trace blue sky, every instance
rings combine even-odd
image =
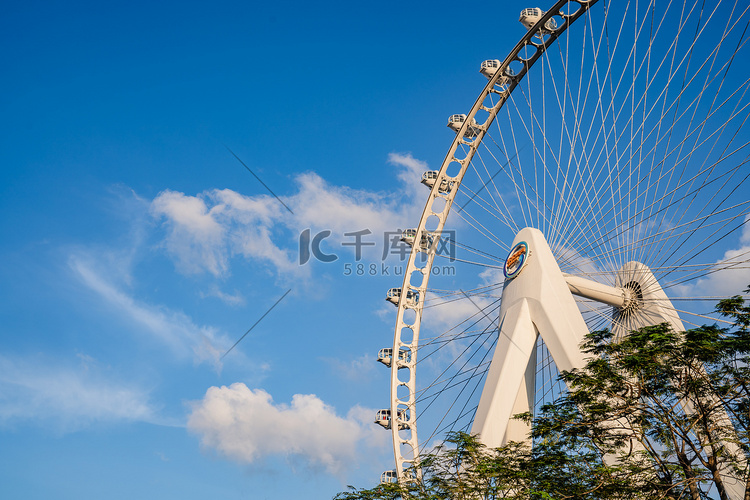
[[[346,264],[356,263],[342,233],[370,228],[377,244],[364,260],[380,264],[382,232],[415,225],[427,191],[417,183],[422,169],[438,167],[453,135],[444,125],[449,114],[466,111],[486,80],[477,71],[482,59],[503,57],[524,32],[516,17],[524,4],[513,2],[460,5],[454,2],[357,4],[284,2],[180,3],[27,2],[5,6],[0,24],[2,76],[0,159],[2,335],[0,339],[0,480],[6,498],[275,498],[329,498],[349,484],[370,485],[392,464],[389,434],[371,423],[375,409],[388,405],[387,371],[374,361],[378,349],[391,343],[393,316],[382,297],[401,280],[390,276],[346,276]],[[336,262],[297,264],[298,235],[304,228],[333,231],[323,248],[339,257]],[[292,291],[227,357],[218,358],[288,290]],[[225,148],[231,148],[295,213],[289,213]]]
[[[439,167],[454,135],[445,125],[451,113],[467,113],[486,81],[477,71],[483,59],[502,59],[525,32],[517,15],[527,4],[513,1],[460,4],[453,2],[356,4],[352,3],[71,3],[29,2],[5,6],[0,24],[2,77],[0,81],[0,190],[0,259],[0,481],[4,498],[46,498],[330,498],[348,484],[370,486],[393,464],[390,434],[371,423],[378,408],[388,407],[389,372],[375,360],[378,349],[392,344],[395,309],[383,300],[388,289],[401,284],[399,256],[384,251],[384,234],[417,225],[428,191],[418,183],[423,170]],[[720,259],[748,259],[750,234],[747,224],[698,257],[708,270]],[[429,285],[452,291],[499,284],[498,270],[466,267],[455,276]],[[710,274],[699,284],[711,295],[737,294],[750,279],[746,267]],[[299,264],[300,234],[309,228],[311,236],[330,230],[320,249],[337,260]],[[448,307],[432,309],[428,320],[436,324],[477,313],[472,303],[446,300]],[[356,261],[353,233],[366,230],[364,256]],[[746,218],[747,195],[736,191],[738,202],[737,229]],[[690,297],[696,287],[673,278],[674,293]],[[229,148],[278,196],[278,200],[229,152]],[[222,355],[265,314],[269,313],[227,356]],[[474,299],[484,306],[494,298],[490,292]],[[713,297],[699,311],[710,313]]]

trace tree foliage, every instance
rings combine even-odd
[[[750,456],[750,310],[740,295],[720,301],[715,310],[734,324],[731,328],[705,326],[678,333],[665,324],[642,328],[617,341],[608,330],[589,333],[581,349],[590,356],[584,368],[560,374],[570,391],[551,404],[545,405],[535,417],[528,414],[516,416],[531,421],[533,447],[526,443],[512,443],[497,449],[487,449],[475,437],[462,433],[450,434],[442,445],[420,459],[421,480],[403,484],[384,484],[368,489],[351,488],[337,495],[334,500],[396,499],[401,498],[429,499],[594,500],[644,499],[697,500],[711,498],[727,499],[731,482],[745,493],[744,498],[750,500],[747,463]]]

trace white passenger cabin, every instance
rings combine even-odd
[[[389,470],[385,471],[381,474],[380,483],[383,484],[397,483],[398,481],[397,470]]]
[[[487,79],[491,79],[495,74],[499,68],[501,64],[499,60],[486,60],[481,63],[480,68],[480,73],[486,77]]]
[[[392,356],[393,348],[382,348],[378,353],[378,361],[391,368],[392,360]],[[399,354],[399,360],[408,363],[411,358],[411,353],[410,349],[406,348],[401,348]]]
[[[458,133],[468,117],[464,114],[455,114],[450,116],[448,121],[447,126],[453,130]],[[467,128],[464,134],[464,137],[474,137],[479,133],[478,125],[476,120],[472,119],[472,123]]]
[[[425,171],[422,176],[421,183],[425,185],[431,189],[434,185],[437,180],[439,173],[439,171]],[[447,194],[451,190],[453,185],[453,181],[448,181],[444,179],[441,181],[439,189],[438,189],[440,193]]]
[[[488,80],[492,79],[500,68],[501,62],[498,60],[486,60],[481,63],[480,69],[480,73],[485,76]],[[508,67],[505,70],[505,74],[497,80],[496,84],[502,87],[508,86],[515,75],[512,69]]]
[[[406,243],[413,248],[417,235],[417,229],[405,229],[402,233],[400,240]],[[427,250],[434,240],[434,233],[423,233],[420,238],[419,248],[422,250]]]
[[[417,229],[407,229],[403,230],[401,235],[400,240],[406,243],[410,246],[413,246],[417,235]]]
[[[519,20],[527,29],[531,29],[544,15],[546,13],[539,8],[528,8],[521,11]],[[545,24],[543,31],[550,32],[557,30],[557,25],[554,19],[549,19]]]
[[[401,296],[402,290],[401,288],[390,288],[385,299],[393,304],[397,306]],[[411,290],[407,292],[407,303],[411,305],[415,305],[418,301],[419,297],[418,293]]]
[[[391,429],[391,409],[382,409],[377,412],[376,416],[375,423],[387,429]],[[397,412],[397,416],[398,424],[400,430],[404,429],[407,427],[404,422],[408,420],[408,414],[406,410],[399,409]]]
[[[439,172],[435,170],[425,171],[422,175],[421,183],[431,188],[433,187],[438,177]]]

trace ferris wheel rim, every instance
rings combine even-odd
[[[523,79],[534,64],[570,25],[585,14],[599,0],[558,0],[520,40],[502,62],[493,77],[489,79],[457,133],[439,170],[416,230],[416,241],[412,246],[397,305],[398,310],[390,366],[390,410],[392,440],[398,481],[411,480],[405,474],[407,467],[415,464],[419,454],[419,445],[416,422],[417,412],[415,401],[416,388],[415,384],[417,353],[422,310],[438,242],[456,193],[474,154],[481,143],[487,130],[513,91]],[[520,62],[520,70],[500,92],[496,88],[499,81],[509,76],[506,72],[514,62]],[[481,109],[491,114],[483,124],[479,124],[478,131],[472,131],[474,118]],[[489,94],[500,95],[500,101],[490,111],[482,104]],[[436,236],[425,251],[420,245],[420,235],[428,233]],[[469,146],[469,154],[458,161],[455,154],[461,144]],[[448,176],[449,165],[457,161],[462,165],[457,176]],[[438,198],[446,201],[440,216],[431,208]],[[554,17],[562,18],[563,22],[553,31],[547,29],[548,23]],[[407,402],[398,397],[398,386],[407,386],[409,394]],[[427,231],[427,220],[435,215],[439,218],[436,229]],[[418,272],[422,274],[421,286],[412,286],[411,275]],[[402,342],[401,332],[404,328],[412,331],[412,341]],[[403,318],[407,310],[414,310],[414,323],[406,323]],[[399,372],[406,368],[410,373],[406,384],[399,379]],[[420,267],[415,264],[419,254],[426,254],[427,260],[424,266]],[[410,358],[408,362],[403,361],[400,354],[402,349],[410,350]],[[532,46],[533,54],[526,58],[518,57],[522,52]],[[411,292],[417,293],[419,298],[415,304],[408,299]],[[578,7],[571,13],[566,13],[562,10],[570,4]],[[405,457],[401,450],[403,444],[411,448],[409,455]],[[408,429],[409,438],[403,438],[398,434]],[[441,191],[441,185],[445,181],[448,193]],[[405,415],[407,421],[401,422],[400,415]],[[466,137],[472,135],[474,140],[468,142]],[[422,474],[417,467],[416,474]]]

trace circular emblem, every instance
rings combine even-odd
[[[519,274],[525,263],[528,253],[528,244],[523,240],[513,247],[508,256],[505,262],[503,269],[504,274],[507,279],[513,278]]]

